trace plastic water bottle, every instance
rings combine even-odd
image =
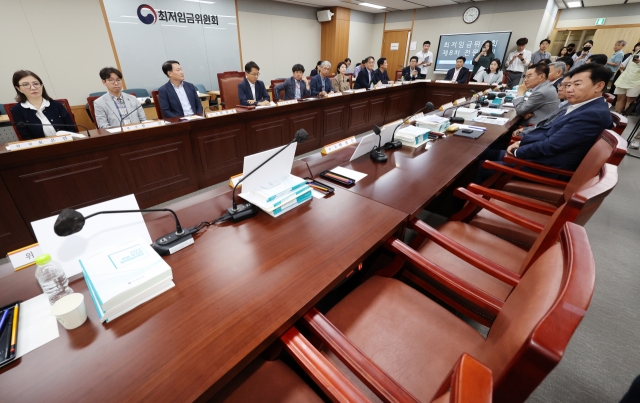
[[[64,271],[57,262],[53,261],[49,254],[44,254],[37,257],[35,261],[37,265],[35,275],[44,293],[48,296],[50,304],[52,305],[59,299],[74,292],[69,286],[69,281]]]

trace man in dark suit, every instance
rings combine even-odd
[[[310,88],[311,96],[325,97],[328,94],[334,93],[331,81],[328,76],[331,68],[331,63],[327,61],[323,61],[319,67],[319,74],[313,77],[310,84]]]
[[[566,88],[566,96],[569,103],[566,114],[555,118],[550,125],[541,125],[526,135],[523,140],[510,145],[506,151],[494,150],[488,150],[480,156],[480,161],[491,160],[501,163],[505,155],[512,156],[551,167],[567,170],[575,170],[604,130],[611,127],[613,123],[607,103],[602,98],[602,91],[613,74],[610,69],[593,63],[589,63],[573,69],[569,74],[569,82]],[[476,183],[481,183],[492,175],[493,171],[481,168],[476,177]],[[530,169],[523,169],[546,177],[556,177],[558,176]]]
[[[192,84],[184,81],[184,73],[179,63],[174,60],[169,60],[163,64],[162,69],[164,73],[170,80],[158,89],[158,93],[163,116],[166,118],[187,116],[196,114],[201,115],[203,111],[202,104],[198,96],[196,87]]]
[[[354,85],[354,89],[370,88],[371,81],[373,73],[374,60],[373,56],[369,56],[366,60],[365,66],[359,71],[356,81]]]
[[[389,80],[388,73],[387,74],[388,63],[386,58],[383,57],[377,60],[378,69],[374,71],[372,78],[373,85],[377,85],[379,83],[388,84]]]
[[[246,78],[242,82],[238,84],[238,94],[241,106],[265,106],[270,104],[270,97],[263,82],[258,80],[259,74],[259,67],[255,62],[251,61],[245,65]]]
[[[310,90],[310,84],[304,75],[305,68],[300,64],[295,64],[292,68],[293,76],[286,79],[283,83],[276,85],[273,91],[274,100],[277,102],[280,96],[280,91],[284,90],[284,100],[307,98],[311,95]]]
[[[461,56],[456,59],[456,67],[449,70],[445,76],[444,80],[451,81],[461,84],[466,84],[468,80],[469,74],[469,69],[463,66],[466,61],[466,57]]]
[[[419,69],[417,69],[418,57],[413,55],[410,60],[410,65],[403,68],[402,72],[402,76],[405,81],[413,81],[417,79],[423,79],[426,77],[421,74]]]

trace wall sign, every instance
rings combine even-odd
[[[390,50],[399,50],[399,43],[391,43]]]
[[[596,21],[595,25],[597,26],[601,25],[605,25],[605,18],[598,18]]]

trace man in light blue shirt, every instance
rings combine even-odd
[[[618,69],[624,58],[624,54],[622,50],[626,45],[626,41],[620,40],[615,43],[614,48],[614,53],[605,65],[614,73],[616,73]]]

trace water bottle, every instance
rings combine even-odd
[[[44,293],[48,296],[50,304],[52,305],[59,299],[74,292],[69,286],[69,281],[64,271],[59,264],[52,260],[50,254],[44,254],[37,257],[35,261],[37,265],[35,275]]]

